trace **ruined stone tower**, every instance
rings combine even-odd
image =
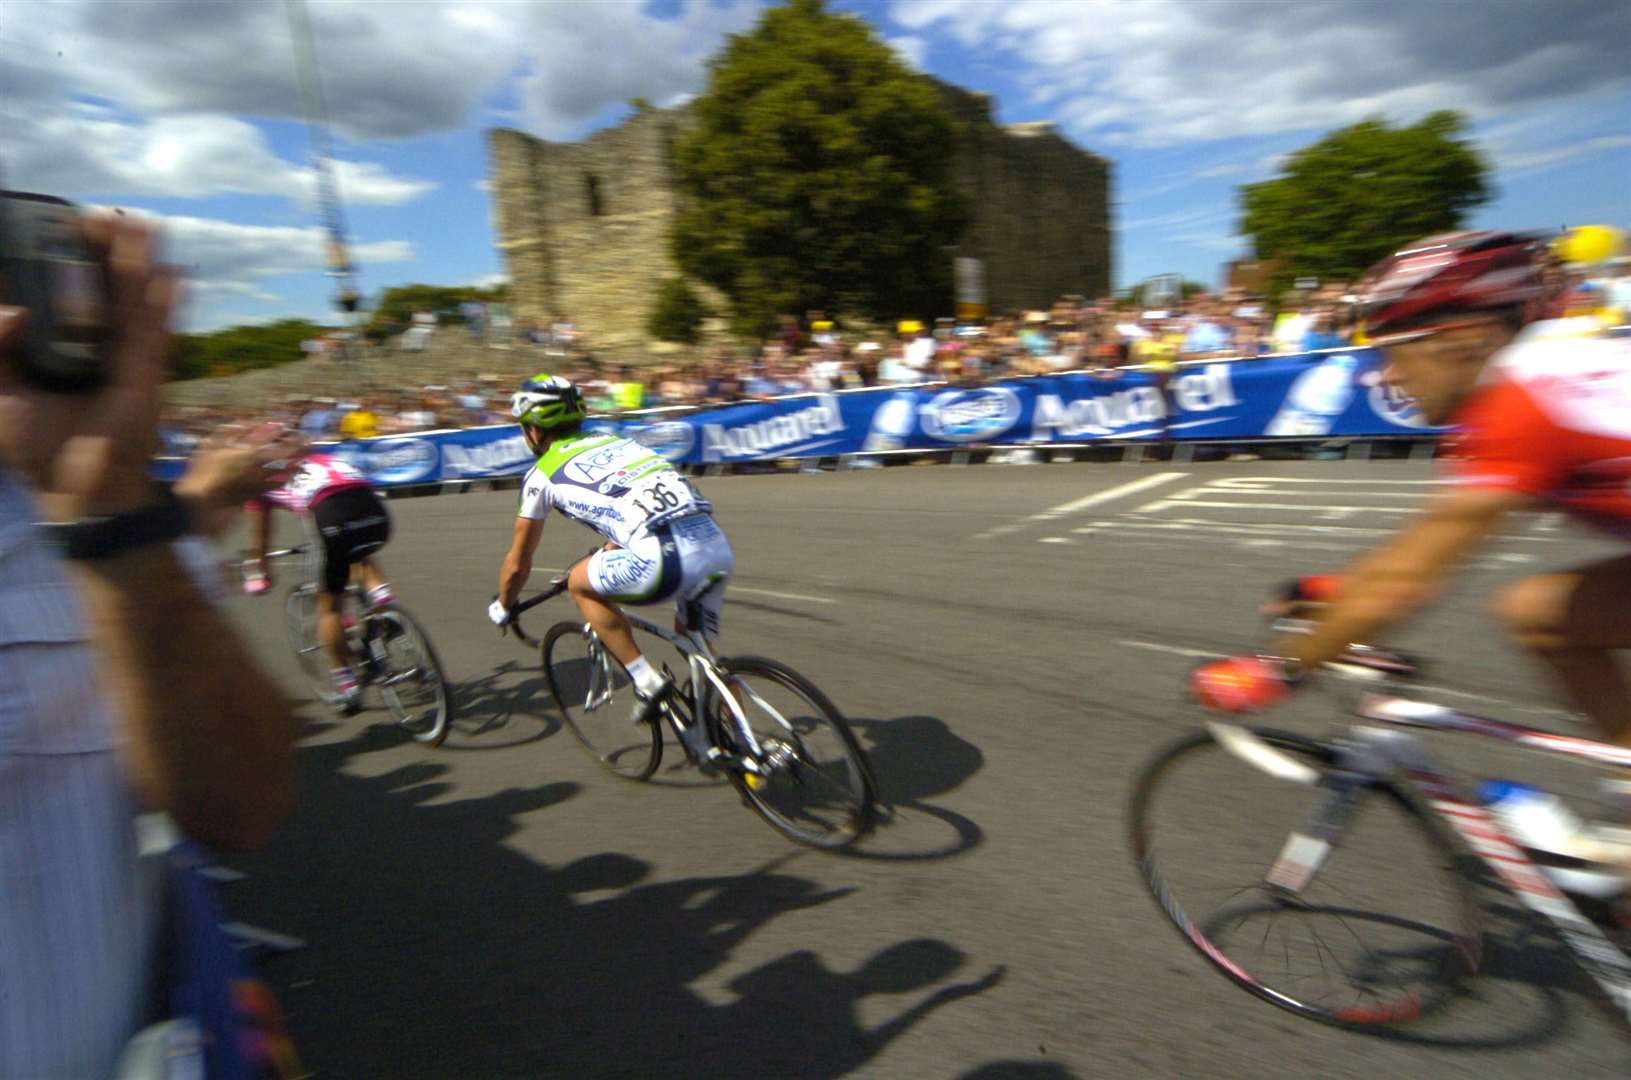
[[[519,320],[545,323],[564,311],[600,345],[627,346],[640,342],[658,283],[679,273],[669,250],[669,232],[678,200],[671,164],[673,143],[692,121],[688,109],[644,109],[619,126],[596,133],[576,144],[551,143],[507,128],[489,132],[495,230],[511,281],[512,304]],[[1104,295],[1111,286],[1112,237],[1109,221],[1110,164],[1070,143],[1045,123],[996,125],[988,97],[935,81],[951,110],[963,123],[952,172],[973,215],[961,237],[948,237],[948,254],[984,259],[988,304],[992,311],[1045,306],[1060,294]],[[924,312],[925,319],[950,312]]]

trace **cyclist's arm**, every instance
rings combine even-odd
[[[1526,506],[1530,499],[1521,493],[1501,488],[1465,487],[1433,499],[1421,517],[1392,540],[1359,560],[1345,572],[1340,596],[1319,618],[1311,634],[1286,638],[1277,643],[1277,654],[1296,660],[1310,670],[1339,656],[1352,643],[1370,641],[1435,598],[1460,557],[1481,545],[1495,531],[1505,513]]]
[[[545,519],[539,518],[517,517],[512,536],[512,543],[502,565],[498,590],[499,598],[505,608],[513,608],[519,601],[520,592],[526,583],[532,568],[532,561],[542,534]]]

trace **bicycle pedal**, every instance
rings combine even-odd
[[[745,785],[753,791],[762,791],[768,784],[768,778],[763,774],[755,772],[745,772],[743,775]]]

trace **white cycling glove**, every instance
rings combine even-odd
[[[510,611],[503,605],[501,600],[495,599],[490,605],[487,611],[488,616],[494,625],[501,628],[505,627],[511,622],[513,617]]]

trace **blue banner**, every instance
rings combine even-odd
[[[932,385],[804,395],[661,417],[591,418],[585,427],[632,436],[677,464],[709,464],[991,444],[1076,444],[1097,441],[1423,436],[1443,430],[1428,427],[1414,404],[1381,382],[1382,355],[1370,349],[1349,349],[1306,355],[1180,366],[1162,384],[1145,371],[1082,372],[1013,379],[971,388]],[[520,475],[534,461],[515,425],[341,442],[327,451],[351,462],[381,487]],[[171,480],[182,468],[179,459],[160,459],[155,472]]]

